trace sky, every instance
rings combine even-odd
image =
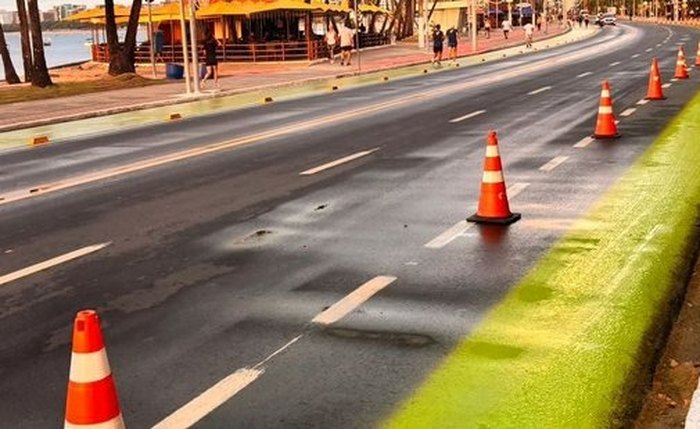
[[[52,9],[55,6],[63,4],[74,4],[91,6],[100,5],[105,2],[102,0],[39,0],[39,6],[40,10],[44,11]],[[16,0],[0,0],[0,9],[11,11],[17,10],[16,4]],[[124,4],[130,4],[130,1],[115,1],[115,3]]]

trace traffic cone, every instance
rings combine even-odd
[[[511,213],[506,192],[506,188],[503,176],[501,160],[499,153],[497,135],[495,131],[489,131],[487,138],[486,154],[484,164],[484,168],[477,213],[466,219],[470,222],[508,225],[522,218],[520,213]]]
[[[683,51],[682,46],[679,46],[676,65],[674,78],[679,79],[688,79],[689,77],[686,60]]]
[[[100,429],[125,429],[117,396],[117,392],[107,357],[98,314],[93,310],[84,310],[77,313],[74,323],[73,332],[73,344],[66,404],[65,429],[91,428],[99,426]]]
[[[649,80],[647,96],[645,98],[648,100],[661,100],[666,98],[663,93],[662,84],[658,63],[657,59],[653,58],[652,60],[650,73]]]
[[[696,66],[700,66],[700,42],[698,42],[698,46],[696,54],[695,64]]]
[[[610,139],[619,137],[614,115],[610,88],[608,81],[603,81],[600,102],[596,124],[596,126],[593,137],[597,139]]]

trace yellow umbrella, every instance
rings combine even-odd
[[[232,3],[234,2],[217,2],[215,3],[211,3],[199,9],[196,13],[196,17],[205,19],[224,16],[245,15],[249,14],[248,8],[244,7],[244,4],[240,2]]]
[[[105,7],[96,7],[92,9],[85,10],[69,16],[65,20],[71,21],[75,21],[92,22],[92,20],[96,20],[105,19]],[[116,18],[125,17],[129,17],[131,9],[128,7],[119,5],[115,5],[114,11]]]
[[[365,13],[379,13],[388,15],[392,14],[389,11],[378,6],[372,5],[361,4],[359,7],[360,12]]]

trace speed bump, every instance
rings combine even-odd
[[[36,136],[31,138],[28,143],[31,146],[41,145],[49,143],[49,139],[48,136],[43,135],[41,136]]]

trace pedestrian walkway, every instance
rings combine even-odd
[[[419,50],[416,43],[400,42],[391,46],[362,50],[360,62],[354,52],[352,66],[342,66],[325,61],[314,63],[278,64],[223,64],[221,70],[220,89],[203,91],[202,97],[212,97],[258,90],[264,88],[297,85],[321,80],[391,69],[429,62],[432,57],[430,46]],[[175,81],[159,85],[110,91],[37,101],[30,101],[0,106],[0,131],[7,131],[86,118],[173,104],[193,100],[183,97],[185,81]],[[460,40],[458,55],[463,56],[487,52],[525,44],[524,32],[517,27],[507,41],[500,30],[492,30],[489,39],[483,33],[478,36],[477,50],[473,53],[470,41],[465,38]],[[546,35],[544,30],[535,34],[535,41],[562,34],[566,29],[551,24]]]

